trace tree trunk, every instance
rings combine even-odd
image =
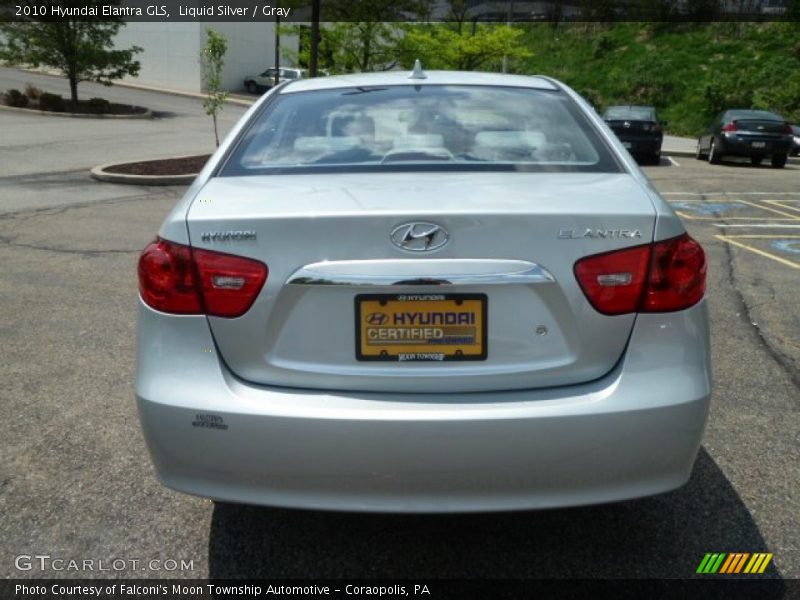
[[[212,116],[213,122],[216,147],[219,147],[218,129],[217,122],[217,117],[215,112]]]
[[[320,24],[320,0],[312,0],[311,31],[309,69],[309,77],[316,77],[318,74],[318,60],[319,46]]]
[[[275,68],[274,85],[277,86],[280,82],[280,17],[276,15],[275,28]]]
[[[366,72],[370,70],[371,54],[371,47],[370,43],[371,39],[371,24],[367,24],[367,32],[362,32],[362,44],[361,71]]]
[[[78,106],[78,94],[77,90],[78,84],[78,79],[76,75],[70,72],[69,76],[69,80],[71,99],[72,106],[75,108]]]

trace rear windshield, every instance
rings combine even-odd
[[[386,87],[344,88],[279,94],[254,118],[223,167],[221,176],[308,172],[343,172],[397,170],[490,170],[620,172],[620,167],[591,124],[570,99],[560,92],[486,86],[403,85]]]
[[[651,107],[622,106],[616,107],[609,107],[605,113],[604,118],[610,120],[632,120],[655,121],[655,110]]]
[[[776,114],[767,111],[753,110],[736,110],[728,112],[728,118],[736,120],[760,120],[783,121],[783,118]]]

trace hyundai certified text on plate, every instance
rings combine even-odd
[[[136,392],[141,422],[158,476],[168,488],[223,501],[318,509],[443,512],[540,508],[615,501],[673,490],[688,481],[703,433],[711,394],[705,255],[598,115],[567,86],[548,78],[479,73],[427,72],[418,67],[412,74],[396,72],[294,80],[273,88],[248,111],[168,217],[139,261],[140,303]]]

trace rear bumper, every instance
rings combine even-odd
[[[137,396],[142,427],[160,480],[169,487],[192,494],[234,502],[320,509],[413,512],[449,512],[541,508],[599,503],[649,495],[677,488],[688,481],[705,425],[711,388],[706,307],[704,302],[686,311],[662,315],[639,315],[625,358],[609,375],[593,383],[556,389],[492,393],[411,395],[334,392],[255,386],[235,379],[218,360],[205,318],[165,316],[142,305],[140,309]]]
[[[789,153],[791,149],[791,141],[787,140],[764,139],[752,136],[741,136],[735,135],[722,135],[719,140],[719,150],[720,154],[748,157],[753,156],[767,156],[776,154],[780,155]],[[764,143],[764,147],[754,147],[753,142]]]
[[[631,154],[655,154],[660,152],[663,139],[662,137],[646,136],[637,136],[618,134],[619,139]]]

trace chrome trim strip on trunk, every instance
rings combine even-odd
[[[533,284],[555,282],[553,275],[542,267],[529,261],[492,259],[389,259],[382,260],[325,261],[306,265],[293,273],[285,283],[292,285],[398,286],[419,285],[482,285]]]

